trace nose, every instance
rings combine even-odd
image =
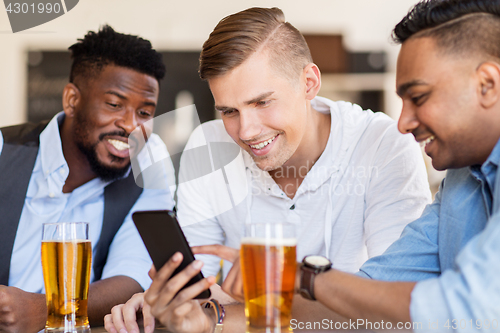
[[[407,106],[405,102],[403,102],[403,107],[398,122],[398,130],[403,134],[411,133],[414,130],[420,125],[420,123],[416,117],[416,115],[414,111],[411,107]]]
[[[116,121],[116,125],[120,128],[124,130],[127,134],[130,134],[136,127],[140,125],[137,119],[137,116],[135,110],[128,109],[122,114],[120,116]]]
[[[248,141],[258,137],[261,132],[261,127],[262,129],[260,118],[256,111],[252,110],[246,111],[239,111],[239,124],[240,126],[238,135],[240,139],[244,141]]]

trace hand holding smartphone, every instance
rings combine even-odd
[[[166,262],[177,252],[183,253],[183,260],[179,267],[172,274],[171,278],[184,269],[195,260],[194,256],[175,216],[173,211],[164,210],[162,211],[140,211],[132,213],[132,218],[157,271],[161,269]],[[190,286],[204,278],[201,272],[189,281],[182,289]],[[195,298],[200,299],[210,298],[211,293],[208,288]]]

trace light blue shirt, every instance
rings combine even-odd
[[[95,255],[95,247],[100,236],[104,209],[104,189],[109,183],[96,178],[82,185],[70,193],[63,193],[62,190],[70,170],[63,155],[59,130],[59,125],[64,118],[64,113],[60,113],[54,117],[41,134],[38,154],[30,181],[13,248],[10,270],[9,285],[31,292],[44,292],[40,247],[43,223],[64,222],[90,222],[89,235]],[[102,279],[120,275],[131,277],[145,289],[149,287],[151,281],[147,274],[151,266],[151,260],[131,219],[131,213],[140,210],[172,209],[173,201],[167,185],[162,189],[144,189],[115,236],[109,250],[107,261],[103,269]],[[147,144],[154,149],[164,146],[159,137],[152,135]],[[149,159],[144,149],[138,156],[139,165],[147,163]],[[157,174],[157,181],[166,183],[167,171]],[[0,131],[0,154],[3,147],[3,137]],[[90,281],[94,281],[94,273],[92,268]]]
[[[499,140],[484,165],[453,170],[449,170],[433,203],[426,207],[421,217],[407,226],[402,233],[401,238],[389,247],[383,255],[371,259],[362,266],[358,274],[375,279],[395,281],[419,281],[412,292],[410,310],[412,321],[422,323],[422,329],[417,332],[452,332],[454,327],[460,332],[483,330],[487,332],[500,332],[500,177],[496,177],[500,160],[500,142]]]

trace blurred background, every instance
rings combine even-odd
[[[392,30],[417,0],[245,0],[233,1],[213,0],[209,1],[195,0],[174,1],[165,0],[80,0],[76,7],[54,20],[33,28],[13,34],[5,9],[0,9],[0,127],[30,121],[47,120],[62,109],[61,98],[62,89],[68,81],[70,58],[66,49],[90,30],[98,30],[101,25],[109,24],[117,31],[141,36],[151,41],[154,48],[162,53],[167,69],[167,74],[161,85],[161,89],[157,115],[194,104],[197,112],[170,113],[171,120],[158,129],[171,151],[179,151],[196,124],[218,117],[213,108],[213,99],[206,83],[199,80],[197,70],[199,53],[202,45],[219,20],[228,15],[253,6],[282,8],[287,20],[304,34],[312,52],[313,58],[322,72],[323,85],[319,95],[336,100],[340,99],[359,104],[364,108],[384,112],[396,120],[400,114],[401,103],[395,92],[395,67],[399,47],[391,43],[390,35]],[[432,169],[427,159],[431,187],[434,193],[444,174]]]

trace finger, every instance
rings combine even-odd
[[[139,327],[137,321],[136,314],[138,310],[142,308],[144,299],[143,293],[138,293],[140,294],[136,294],[128,301],[125,304],[122,308],[122,314],[126,329],[130,333],[135,332],[139,332]]]
[[[111,320],[113,324],[113,325],[118,332],[123,331],[121,330],[126,331],[125,324],[122,313],[122,308],[125,304],[119,304],[121,305],[114,306],[111,310]]]
[[[235,282],[233,286],[233,294],[235,295],[236,299],[240,301],[240,302],[244,302],[243,278],[243,276],[240,265],[240,261],[239,261],[234,265],[235,267],[236,275]]]
[[[183,304],[192,300],[202,292],[210,288],[215,282],[215,277],[210,276],[199,281],[187,288],[178,293],[174,300],[172,301],[170,305],[175,308],[179,307]]]
[[[194,254],[208,254],[215,255],[227,261],[234,262],[238,259],[239,255],[239,251],[236,249],[222,245],[218,244],[212,245],[195,246],[191,248]]]
[[[221,287],[223,291],[227,293],[236,300],[240,302],[244,302],[243,285],[243,280],[240,267],[238,262],[233,263],[233,266],[226,277]]]
[[[170,277],[177,267],[181,264],[183,256],[180,252],[176,252],[167,262],[157,273],[149,289],[145,294],[145,301],[151,305],[156,301],[159,296],[162,289]]]
[[[109,314],[104,317],[104,326],[107,332],[112,333],[117,333],[117,331],[114,326],[113,323],[112,319],[112,315],[110,314]]]
[[[154,265],[152,265],[151,268],[148,273],[149,277],[153,280],[157,272],[156,271],[156,267],[155,269]]]
[[[162,312],[164,308],[171,302],[179,291],[196,275],[200,272],[203,265],[202,261],[196,260],[193,262],[184,269],[169,280],[164,286],[161,291],[161,294],[155,304],[149,303],[152,307],[154,316],[156,315],[156,311]]]
[[[199,303],[190,301],[182,304],[175,308],[173,312],[174,312],[174,318],[182,319],[183,318],[193,311],[193,310],[195,306],[200,307]]]
[[[144,303],[143,310],[143,315],[144,329],[145,333],[153,333],[155,328],[155,319],[151,312],[151,309],[148,303]]]

